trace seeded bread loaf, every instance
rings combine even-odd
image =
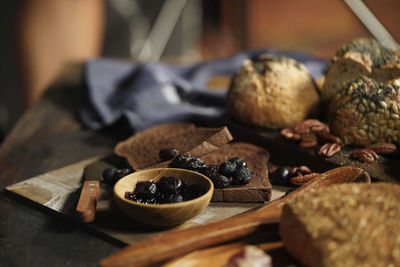
[[[400,77],[400,51],[390,50],[380,45],[376,40],[368,38],[359,38],[343,45],[337,50],[335,55],[329,64],[326,72],[324,84],[322,92],[322,100],[327,106],[334,97],[338,91],[342,88],[343,84],[362,75],[370,77],[380,82],[386,82]]]
[[[196,127],[195,125],[187,123],[170,123],[153,127],[134,135],[127,139],[117,144],[115,148],[115,153],[121,157],[125,157],[131,166],[135,169],[141,169],[156,164],[160,162],[159,151],[166,148],[173,148],[178,150],[182,153],[189,153],[195,156],[200,156],[215,150],[220,146],[227,143],[233,139],[227,127],[217,128]]]
[[[393,143],[400,144],[400,86],[395,83],[379,83],[372,79],[365,76],[362,76],[346,83],[343,88],[339,90],[330,105],[329,112],[329,124],[331,132],[335,135],[340,137],[348,145],[358,145],[363,146],[375,143]]]
[[[262,202],[270,200],[271,196],[271,185],[268,178],[268,169],[267,165],[270,155],[268,151],[258,146],[247,143],[237,142],[239,143],[231,143],[223,145],[217,150],[201,157],[205,162],[206,165],[218,165],[234,157],[239,157],[245,161],[253,176],[251,182],[244,186],[229,186],[231,187],[221,189],[215,188],[212,201],[237,202]]]
[[[400,229],[400,186],[396,184],[381,183],[377,184],[341,184],[318,189],[299,195],[284,206],[280,224],[280,234],[287,251],[301,261],[304,265],[312,267],[359,266],[400,266],[400,241],[399,237]]]
[[[244,123],[258,126],[276,128],[289,127],[311,116],[318,114],[319,106],[319,97],[312,78],[304,65],[296,60],[287,57],[279,56],[263,55],[256,61],[246,60],[238,73],[234,76],[228,92],[227,98],[229,110],[234,118]]]

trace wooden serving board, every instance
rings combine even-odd
[[[229,118],[222,118],[222,120],[228,127],[236,141],[250,142],[268,150],[271,156],[270,161],[277,165],[285,165],[294,166],[307,165],[315,172],[321,173],[333,168],[344,166],[352,166],[360,168],[368,172],[373,180],[400,183],[400,155],[385,156],[380,155],[379,160],[371,164],[360,162],[351,158],[350,153],[355,148],[346,146],[338,153],[329,158],[318,155],[319,145],[309,148],[301,148],[297,142],[288,140],[281,136],[279,131],[265,128],[248,126],[237,122]]]
[[[83,172],[86,165],[102,159],[104,155],[96,157],[92,158],[31,178],[5,188],[6,192],[27,199],[33,204],[39,205],[49,211],[55,212],[75,222],[80,223],[75,217],[75,210],[78,200],[83,179]],[[163,232],[164,231],[156,231],[147,229],[131,220],[118,209],[114,203],[112,193],[112,189],[109,185],[102,183],[100,197],[98,202],[95,221],[86,225],[88,230],[108,240],[123,245],[130,244]],[[216,202],[209,205],[203,213],[185,223],[178,227],[190,227],[196,225],[210,223],[230,217],[256,207],[260,203],[230,203]],[[286,192],[287,188],[283,187],[277,187],[272,190],[272,199],[276,199],[282,196]]]

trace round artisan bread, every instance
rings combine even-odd
[[[342,184],[316,189],[306,192],[291,200],[284,206],[280,224],[280,234],[287,251],[298,259],[306,266],[314,267],[357,266],[400,266],[400,239],[398,234],[400,230],[400,186],[396,184],[385,183],[365,184]]]
[[[231,85],[229,89],[227,98],[229,110],[233,117],[239,121],[248,124],[265,127],[276,128],[289,127],[311,116],[316,116],[319,111],[319,96],[313,80],[305,66],[301,63],[293,59],[282,56],[262,55],[257,61],[245,60],[241,69],[233,78]]]
[[[327,68],[321,98],[324,103],[328,104],[335,96],[338,91],[342,88],[342,84],[354,79],[362,75],[370,77],[380,82],[386,82],[400,77],[400,51],[387,49],[374,39],[370,38],[358,38],[339,47]]]
[[[372,79],[365,76],[360,76],[354,80],[347,82],[339,91],[336,96],[332,101],[329,108],[329,124],[331,132],[342,139],[346,145],[355,145],[364,146],[376,143],[393,143],[400,144],[400,85],[398,80],[388,83],[380,83]]]

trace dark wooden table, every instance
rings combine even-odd
[[[42,209],[6,193],[3,189],[7,186],[45,172],[65,166],[99,154],[110,152],[117,141],[124,137],[124,133],[111,132],[107,131],[99,132],[84,129],[77,119],[76,112],[80,99],[80,93],[82,88],[81,77],[81,66],[74,65],[66,68],[36,104],[26,111],[0,147],[0,184],[2,191],[0,197],[0,266],[96,266],[100,259],[118,250],[118,246],[105,241],[87,232],[81,225],[68,221],[63,217],[50,213],[48,209]]]

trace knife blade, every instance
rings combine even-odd
[[[104,161],[97,161],[85,166],[83,174],[84,181],[79,199],[76,209],[76,214],[79,220],[85,223],[91,222],[95,219],[96,207],[100,192],[100,182],[103,181],[102,173],[104,169],[112,167],[110,164]]]

